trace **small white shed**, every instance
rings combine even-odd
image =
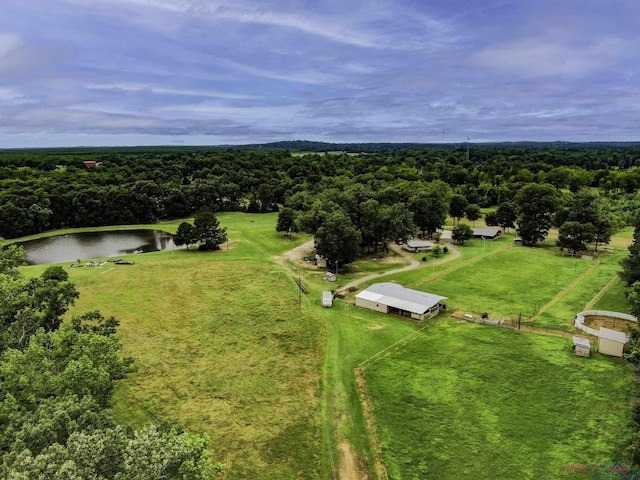
[[[333,297],[333,293],[330,291],[323,291],[322,298],[322,306],[328,308],[332,307]]]
[[[598,352],[604,354],[618,357],[622,357],[625,343],[626,343],[626,335],[622,332],[602,327],[600,326],[598,344]]]
[[[586,357],[590,357],[590,342],[588,339],[574,336],[573,341],[574,351],[576,355]]]

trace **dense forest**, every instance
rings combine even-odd
[[[613,230],[632,223],[639,203],[636,193],[640,185],[640,144],[485,144],[480,145],[356,144],[325,144],[314,142],[281,142],[274,144],[232,147],[155,147],[0,150],[0,237],[14,238],[53,229],[122,224],[153,223],[163,219],[187,218],[203,211],[279,212],[278,231],[300,230],[313,234],[319,247],[333,262],[349,262],[361,249],[382,250],[391,241],[417,235],[432,237],[448,216],[474,221],[482,217],[481,209],[493,207],[484,219],[490,226],[516,227],[525,244],[536,244],[554,226],[560,229],[560,247],[576,252],[596,243],[606,243]]]

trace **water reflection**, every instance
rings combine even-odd
[[[157,230],[131,230],[129,231],[92,232],[56,236],[20,243],[25,249],[27,263],[31,265],[55,263],[85,261],[102,258],[146,252],[171,250],[176,248],[171,234]]]

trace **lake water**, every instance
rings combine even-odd
[[[171,234],[157,230],[130,230],[122,231],[79,233],[49,237],[21,243],[25,250],[27,263],[31,265],[68,262],[87,261],[138,253],[171,250],[176,248]]]

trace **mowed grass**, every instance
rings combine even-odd
[[[514,246],[504,238],[485,246],[476,240],[468,246],[458,247],[462,255],[456,260],[429,268],[428,264],[417,270],[396,275],[393,279],[406,286],[448,297],[447,304],[449,309],[479,315],[485,312],[493,319],[516,320],[520,315],[524,322],[532,321],[532,325],[549,329],[572,331],[572,320],[615,276],[620,270],[619,262],[627,253],[623,250],[604,255],[599,262],[559,256],[558,252],[548,248],[530,248]]]
[[[321,434],[320,388],[326,329],[322,319],[307,310],[301,310],[294,285],[274,257],[296,245],[274,231],[275,215],[220,214],[220,224],[229,228],[230,248],[215,252],[179,251],[137,255],[135,265],[70,272],[82,296],[68,316],[98,308],[105,316],[114,315],[120,322],[119,332],[125,345],[125,353],[135,358],[139,371],[118,384],[113,409],[119,419],[138,426],[168,418],[181,422],[191,431],[210,435],[215,460],[228,464],[227,478],[316,478],[320,475]]]
[[[625,256],[627,252],[618,252],[614,254],[608,254],[602,257],[600,262],[591,265],[575,286],[565,292],[545,311],[530,324],[534,326],[573,332],[573,320],[576,314],[587,309],[595,309],[593,301],[601,291],[604,296],[608,292],[604,290],[609,288],[609,283],[616,277],[620,270],[619,261]],[[612,291],[606,298],[610,299],[607,310],[619,311],[624,312],[628,310],[628,302],[624,294],[614,296]],[[582,260],[570,260],[574,262],[585,262]],[[602,304],[596,308],[603,309]]]
[[[507,330],[450,320],[431,327],[399,349],[368,365],[365,372],[390,479],[531,479],[593,478],[593,472],[581,473],[564,471],[565,466],[593,465],[623,460],[623,449],[631,413],[632,377],[624,361],[596,355],[588,359],[572,355],[570,341],[563,338]]]
[[[618,277],[610,287],[593,306],[593,309],[599,310],[614,311],[630,314],[630,307],[626,295],[627,285]]]

